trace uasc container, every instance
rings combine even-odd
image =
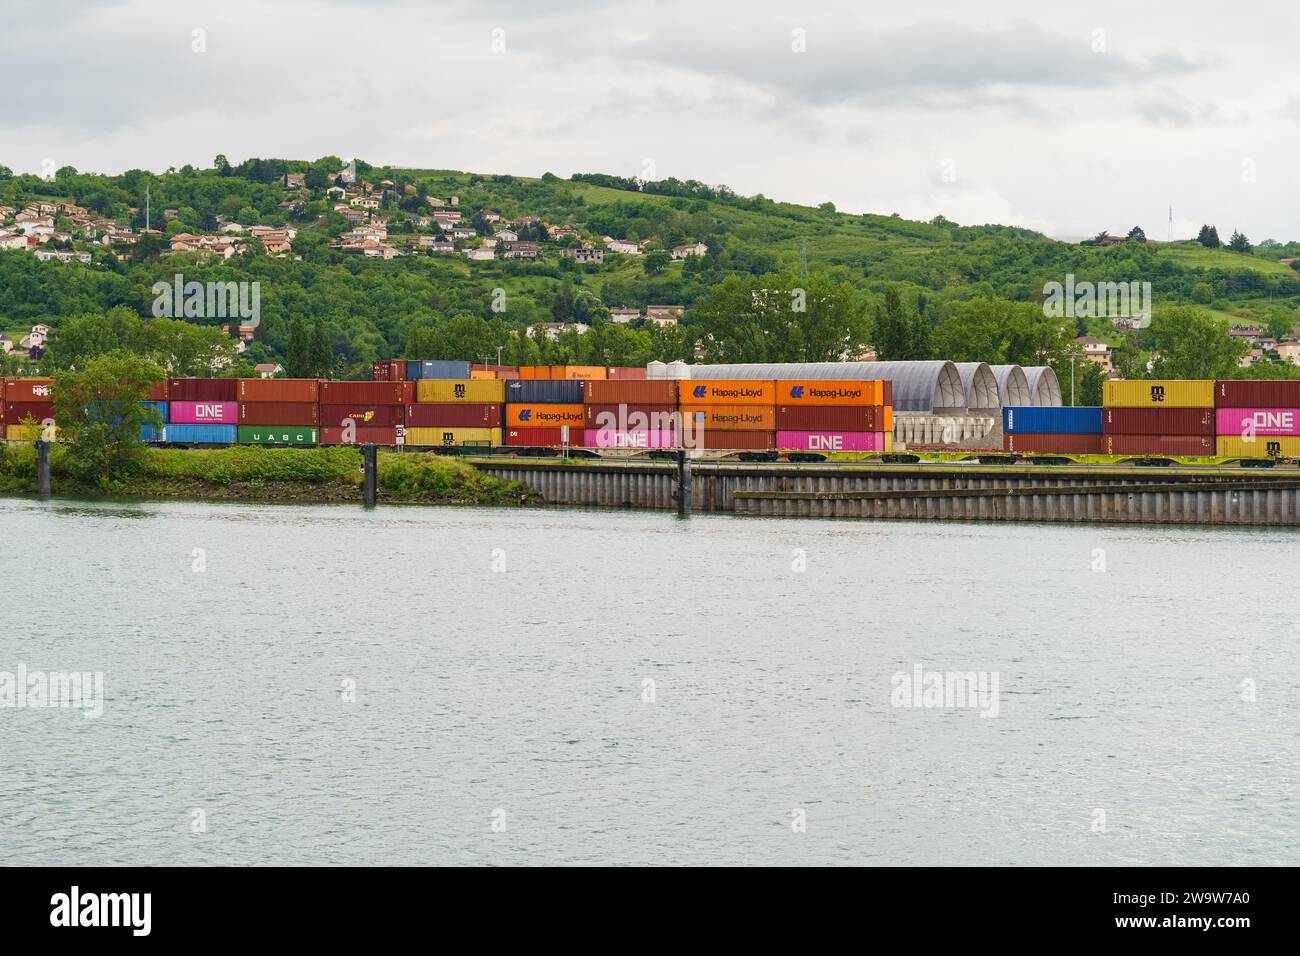
[[[758,405],[775,406],[776,386],[775,381],[754,380],[681,380],[677,382],[679,405]]]
[[[1142,407],[1191,407],[1200,408],[1215,407],[1215,382],[1207,380],[1126,380],[1126,381],[1103,381],[1103,406]]]
[[[306,426],[239,426],[237,435],[239,444],[280,445],[316,445],[319,441],[318,428]]]
[[[416,401],[420,403],[502,403],[506,396],[506,384],[505,380],[487,379],[466,379],[464,380],[422,380],[416,384]]]
[[[506,404],[506,427],[551,427],[570,426],[581,430],[585,425],[585,413],[582,405],[540,404]]]

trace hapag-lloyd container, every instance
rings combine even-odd
[[[677,446],[676,432],[672,429],[621,430],[598,428],[588,428],[583,433],[582,445],[589,448],[628,449],[648,448],[652,449],[673,448]]]
[[[1103,382],[1103,406],[1138,407],[1181,407],[1212,408],[1215,404],[1215,382],[1210,380],[1129,380],[1119,381],[1109,380]]]
[[[406,406],[396,405],[368,405],[364,404],[342,405],[322,405],[318,406],[320,423],[332,426],[343,426],[348,419],[354,421],[359,425],[386,427],[406,424],[405,410]]]
[[[405,405],[411,400],[407,396],[414,393],[414,382],[321,381],[319,388],[319,404],[384,404]]]
[[[505,380],[489,379],[478,379],[454,380],[443,379],[439,380],[422,380],[416,384],[416,403],[455,403],[462,402],[479,404],[504,402],[506,394],[506,384]]]
[[[1221,437],[1245,437],[1251,434],[1258,436],[1300,436],[1300,409],[1292,408],[1218,408],[1215,413],[1215,433]]]
[[[1154,435],[1105,435],[1105,454],[1118,455],[1171,456],[1215,456],[1215,437],[1209,436]]]
[[[1102,421],[1102,431],[1108,434],[1215,435],[1216,415],[1214,410],[1209,408],[1150,408],[1108,407],[1103,410]]]
[[[508,428],[504,430],[505,445],[525,447],[552,447],[559,446],[563,443],[562,432],[560,427],[546,428],[521,427],[523,428]],[[580,427],[569,427],[568,442],[571,446],[580,446],[584,439],[584,430]]]
[[[417,403],[406,406],[405,423],[408,427],[461,427],[500,428],[502,424],[502,405],[498,403],[467,403]]]
[[[238,379],[203,379],[189,378],[169,380],[170,401],[193,402],[235,402],[238,398]]]
[[[756,405],[709,405],[697,406],[683,405],[680,411],[683,421],[688,419],[698,426],[701,422],[705,428],[729,431],[751,430],[762,431],[776,431],[776,417],[775,408]]]
[[[1099,407],[1006,406],[1003,410],[1003,429],[1005,434],[1100,434],[1103,429],[1103,409]]]
[[[845,432],[892,432],[893,426],[892,406],[848,405],[843,406],[821,405],[791,406],[777,405],[775,426],[778,431]]]
[[[1239,458],[1300,458],[1300,436],[1271,436],[1257,435],[1252,442],[1241,437],[1220,435],[1216,440],[1216,454],[1221,457]]]
[[[676,427],[680,419],[676,406],[671,404],[589,404],[584,405],[586,428],[620,430],[672,429]]]
[[[239,402],[238,407],[238,423],[242,425],[305,426],[314,426],[318,424],[318,411],[321,407],[313,402]]]
[[[775,404],[789,406],[803,405],[814,406],[857,405],[866,406],[892,405],[892,382],[885,380],[779,380],[775,382],[776,392]]]
[[[670,380],[618,380],[591,381],[586,384],[584,401],[590,405],[661,405],[676,406],[678,402],[677,382]]]
[[[354,444],[358,445],[371,444],[382,446],[392,446],[397,443],[398,427],[357,426],[349,428],[337,426],[322,426],[320,430],[320,445],[333,445]]]
[[[169,423],[181,424],[236,425],[239,420],[238,403],[233,401],[173,401],[169,405]]]
[[[242,444],[281,445],[317,445],[320,433],[316,427],[304,426],[239,426],[238,431],[238,441]]]
[[[1222,380],[1214,383],[1214,403],[1216,407],[1229,408],[1300,408],[1300,381],[1295,380],[1259,381],[1235,380]]]
[[[1102,434],[1077,433],[1004,433],[1003,451],[1027,454],[1039,453],[1056,454],[1104,454],[1106,438]]]
[[[585,427],[585,415],[583,406],[578,404],[506,404],[506,426],[512,428],[521,427],[525,428],[570,426],[580,430]]]
[[[274,402],[313,403],[319,400],[319,380],[315,379],[238,379],[237,400],[245,402]]]
[[[237,440],[237,425],[194,424],[178,423],[180,424],[169,424],[166,429],[166,442],[177,444],[234,444]]]
[[[678,400],[681,405],[752,405],[775,406],[776,382],[768,380],[681,380],[676,383],[678,387]]]
[[[776,445],[780,450],[818,452],[882,452],[888,450],[885,446],[885,434],[881,432],[843,432],[788,430],[781,430],[776,433]]]
[[[452,427],[439,428],[429,427],[406,427],[405,432],[405,444],[409,446],[434,446],[449,447],[478,446],[486,448],[502,446],[502,428]]]

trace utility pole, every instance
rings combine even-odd
[[[146,186],[146,223],[145,230],[148,231],[150,227],[150,189],[148,183]]]

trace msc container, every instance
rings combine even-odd
[[[778,380],[776,384],[776,404],[788,406],[801,405],[846,405],[879,406],[892,404],[892,382],[879,380]]]
[[[416,384],[416,403],[449,403],[458,402],[481,403],[500,403],[505,400],[506,382],[502,380],[422,380]]]
[[[506,446],[537,447],[547,447],[560,446],[563,442],[562,431],[559,427],[545,428],[522,427],[522,428],[504,428],[504,442]],[[580,446],[584,439],[584,430],[579,427],[570,427],[568,443],[573,446]]]
[[[502,428],[462,427],[406,427],[405,432],[405,444],[409,446],[472,446],[497,447],[502,445]]]
[[[1136,407],[1189,407],[1200,408],[1215,407],[1215,382],[1208,380],[1147,380],[1113,381],[1103,381],[1103,406]]]
[[[755,405],[713,405],[693,406],[683,405],[680,411],[683,420],[690,419],[698,429],[701,423],[706,430],[716,429],[726,431],[754,430],[775,432],[776,428],[776,419],[775,408]]]
[[[776,410],[776,426],[777,431],[844,432],[852,433],[893,431],[892,406],[847,405],[843,406],[817,405],[793,406],[777,405]]]
[[[1216,454],[1221,457],[1264,458],[1300,458],[1300,436],[1258,436],[1252,441],[1236,436],[1221,436],[1216,439]]]
[[[465,427],[498,428],[502,426],[502,405],[497,403],[468,403],[457,403],[413,404],[406,406],[405,423],[408,427]]]
[[[1033,453],[1064,454],[1105,454],[1105,436],[1100,434],[1076,433],[1053,434],[1047,433],[1004,433],[1003,451],[1029,454]]]
[[[775,405],[776,385],[774,381],[756,380],[677,380],[679,405]]]
[[[173,401],[169,404],[169,422],[179,424],[234,425],[239,421],[238,402],[208,401]]]
[[[1109,407],[1104,409],[1102,417],[1102,432],[1109,434],[1215,435],[1216,411],[1208,408],[1143,408]]]
[[[383,446],[393,446],[397,444],[398,427],[358,426],[349,429],[339,426],[322,426],[320,430],[320,444],[327,445],[358,444],[357,445],[371,444]],[[349,430],[351,435],[346,435]]]
[[[238,379],[204,379],[190,378],[169,380],[170,401],[207,402],[236,402],[238,395]]]
[[[1008,406],[1003,409],[1003,433],[1054,434],[1101,434],[1103,411],[1101,407],[1042,407]]]
[[[648,376],[647,369],[643,367],[611,367],[607,369],[606,380],[613,380],[626,381],[633,380],[646,380]]]
[[[675,406],[677,402],[677,383],[670,380],[623,380],[596,381],[588,382],[585,389],[585,402],[589,404],[602,405],[634,404],[639,405],[662,405]]]
[[[316,403],[319,399],[319,379],[259,379],[238,379],[238,400],[244,402]]]
[[[673,428],[655,429],[622,430],[601,428],[588,428],[583,432],[583,447],[609,449],[630,449],[647,448],[652,449],[673,448],[677,446],[676,432]]]
[[[504,401],[512,403],[528,403],[579,404],[584,401],[585,383],[580,381],[522,380],[505,382]]]
[[[238,427],[237,440],[241,444],[278,445],[315,445],[319,443],[319,431],[316,427],[295,425],[285,426],[263,425],[252,425]]]
[[[414,383],[404,382],[389,382],[321,381],[319,388],[319,404],[382,404],[403,405],[407,404],[405,397],[409,387]]]
[[[343,426],[347,420],[353,420],[356,424],[382,427],[389,427],[406,424],[405,405],[371,405],[361,404],[339,405],[323,405],[319,407],[319,422],[331,426]]]
[[[238,423],[242,425],[268,425],[313,426],[319,424],[318,411],[321,407],[313,402],[239,402],[238,407]]]
[[[1300,436],[1300,410],[1293,408],[1218,408],[1215,413],[1215,434],[1224,437],[1245,437],[1250,434],[1258,436]]]
[[[777,448],[785,451],[816,452],[885,452],[885,433],[877,431],[865,432],[822,431],[808,430],[779,430],[776,436]]]
[[[746,430],[714,430],[705,428],[702,432],[698,430],[691,432],[683,431],[683,440],[689,440],[691,448],[708,450],[713,449],[754,450],[776,450],[776,433],[772,431]]]
[[[608,428],[622,430],[640,430],[648,428],[675,428],[680,417],[674,404],[585,404],[585,428]]]
[[[166,439],[169,443],[186,444],[234,444],[237,440],[237,426],[220,424],[196,424],[176,423],[167,425]]]
[[[40,423],[54,418],[54,407],[51,401],[5,401],[3,421],[8,424],[20,424],[29,418]]]
[[[459,379],[466,380],[470,379],[470,366],[468,362],[442,360],[407,360],[406,365],[406,381],[419,381],[437,379]]]
[[[1300,381],[1292,380],[1266,381],[1224,380],[1215,382],[1215,406],[1227,408],[1263,408],[1274,407],[1295,408],[1300,407]]]
[[[507,404],[505,422],[507,427],[553,427],[570,426],[581,430],[585,425],[584,406],[573,404],[543,404]]]
[[[1150,435],[1105,435],[1105,453],[1113,455],[1174,456],[1213,456],[1215,452],[1215,441],[1214,436]]]
[[[51,401],[53,396],[52,379],[46,378],[11,378],[6,379],[4,399],[7,402],[42,402]]]

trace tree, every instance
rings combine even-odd
[[[1239,231],[1234,230],[1227,247],[1232,251],[1242,253],[1249,253],[1252,247],[1246,236]]]
[[[333,346],[324,322],[316,322],[311,335],[309,350],[309,377],[329,377],[333,374],[334,358]]]
[[[931,354],[929,322],[915,311],[904,307],[898,287],[890,287],[886,291],[883,301],[877,305],[874,320],[873,341],[879,360],[886,361],[928,360]]]
[[[1246,345],[1231,338],[1223,324],[1206,311],[1192,307],[1173,307],[1159,312],[1153,319],[1150,329],[1152,345],[1157,354],[1153,369],[1155,378],[1184,379],[1217,379],[1230,377],[1238,367],[1238,360],[1245,354]]]
[[[293,378],[309,377],[311,369],[310,338],[304,320],[300,317],[295,317],[290,325],[289,336],[284,365],[287,376]]]
[[[561,281],[550,309],[553,320],[557,322],[566,322],[571,321],[574,308],[575,296],[572,279],[567,276]]]
[[[671,260],[671,254],[665,250],[657,249],[646,253],[643,258],[643,264],[644,272],[648,275],[657,275],[665,271]]]
[[[1146,235],[1140,226],[1134,226],[1128,233],[1126,238],[1131,241],[1146,242]]]
[[[1216,227],[1208,225],[1202,225],[1197,238],[1198,243],[1207,248],[1219,248],[1221,244]]]

